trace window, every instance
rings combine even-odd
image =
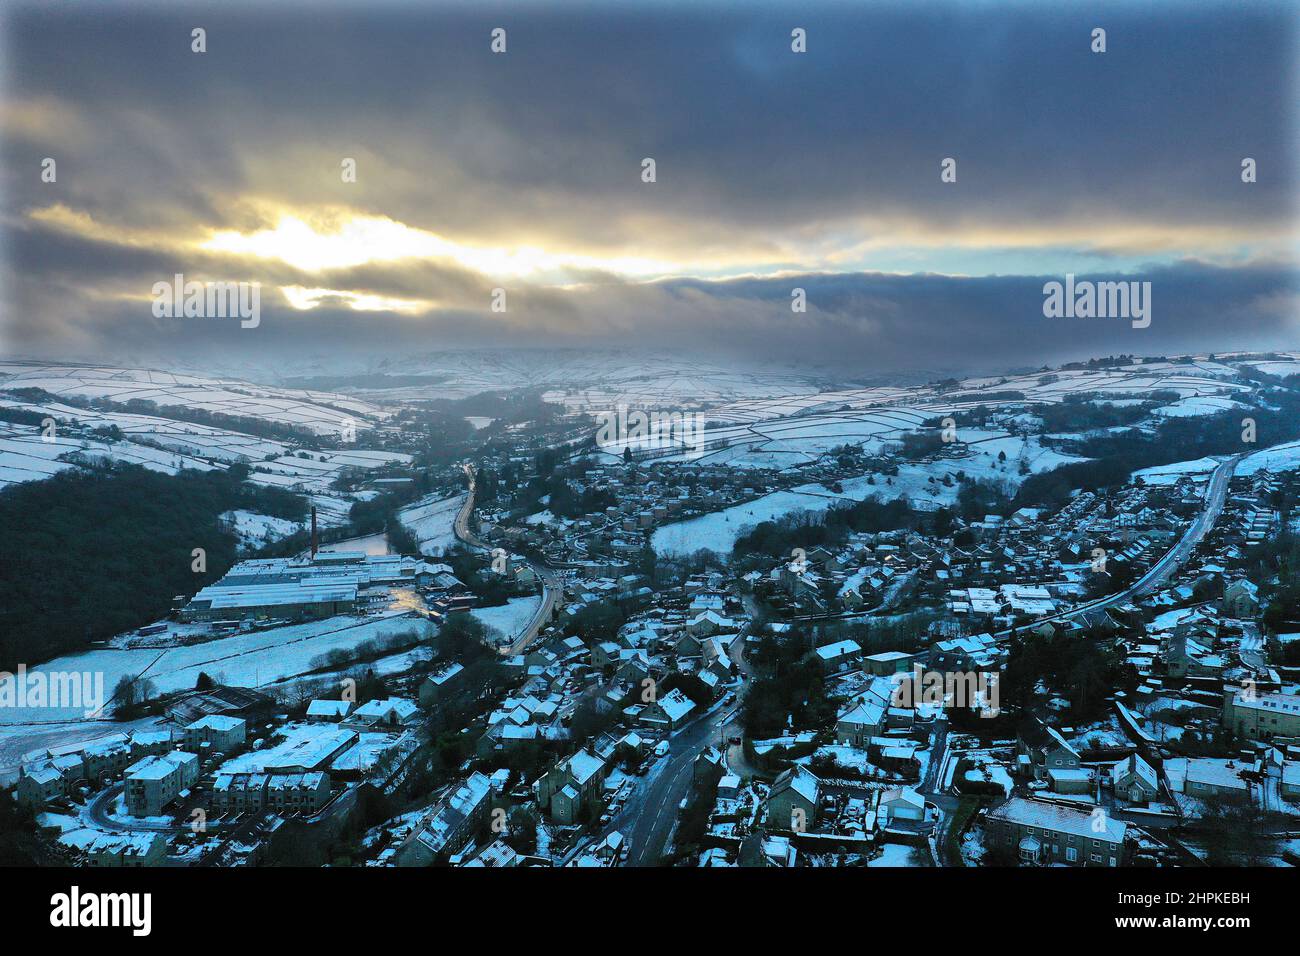
[[[1071,846],[1066,848],[1066,858],[1068,862],[1078,862],[1078,852],[1076,848]]]

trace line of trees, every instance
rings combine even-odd
[[[223,575],[235,560],[238,540],[219,517],[223,512],[241,508],[292,520],[303,519],[305,505],[298,495],[245,483],[246,468],[207,472],[188,470],[172,475],[114,462],[86,470],[67,470],[42,481],[14,485],[0,492],[0,524],[5,540],[0,569],[0,669],[11,670],[20,662],[31,665],[166,616],[174,595],[192,593]],[[196,571],[195,549],[202,549],[201,570]]]

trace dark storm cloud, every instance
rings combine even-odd
[[[714,284],[708,292],[716,298],[757,308],[760,303],[779,302],[761,328],[768,340],[750,343],[753,353],[770,348],[773,354],[820,355],[874,369],[913,366],[960,369],[978,365],[1034,364],[1121,353],[1155,355],[1202,349],[1286,347],[1296,341],[1300,287],[1292,270],[1278,267],[1221,268],[1191,261],[1125,275],[1103,273],[1077,276],[1082,281],[1138,280],[1151,282],[1152,323],[1149,328],[1135,329],[1125,318],[1046,318],[1043,313],[1043,285],[1064,276],[977,277],[854,275],[805,276],[795,279],[742,281]],[[806,290],[809,311],[803,316],[789,312],[790,287],[796,285]],[[719,330],[697,330],[702,337]]]
[[[951,277],[935,275],[809,275],[724,282],[677,281],[647,284],[609,283],[564,295],[546,289],[511,297],[508,315],[494,315],[486,309],[451,308],[417,319],[324,306],[309,313],[295,312],[271,296],[258,329],[243,330],[234,320],[153,319],[145,303],[112,305],[117,355],[152,358],[179,351],[191,358],[200,353],[302,356],[336,354],[357,361],[488,343],[503,346],[602,346],[648,350],[671,350],[698,357],[775,360],[832,366],[846,374],[878,374],[910,369],[995,371],[1114,354],[1162,355],[1196,351],[1287,348],[1297,341],[1300,289],[1293,270],[1277,267],[1223,268],[1190,261],[1129,276],[1098,274],[1077,279],[1151,281],[1151,326],[1136,330],[1124,318],[1052,319],[1043,316],[1043,283],[1063,277]],[[806,290],[809,311],[798,315],[789,308],[792,287]]]

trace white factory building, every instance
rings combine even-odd
[[[187,622],[243,619],[259,617],[296,620],[324,618],[356,610],[367,602],[368,598],[386,594],[389,588],[428,584],[439,572],[447,570],[443,565],[430,564],[418,558],[395,555],[370,555],[360,551],[321,552],[312,557],[243,560],[237,564],[219,581],[200,590],[181,611],[181,619]]]

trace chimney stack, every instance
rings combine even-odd
[[[311,556],[314,561],[317,554],[318,546],[317,513],[316,507],[312,505],[311,512]]]

